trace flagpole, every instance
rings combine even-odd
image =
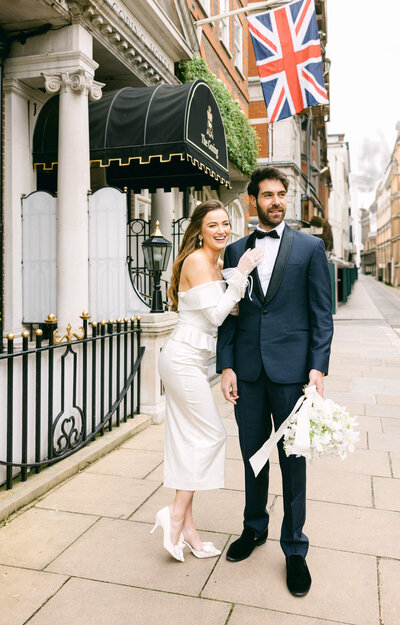
[[[309,198],[310,194],[311,176],[312,153],[313,129],[313,118],[312,105],[309,108],[309,114],[307,127],[308,135],[308,156],[307,179],[307,183],[306,194]]]
[[[276,8],[288,4],[293,0],[266,0],[264,1],[251,4],[244,7],[209,17],[193,22],[199,43],[201,42],[202,26],[205,24],[221,20],[234,15],[253,12],[259,10]]]

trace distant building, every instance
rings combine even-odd
[[[363,241],[364,249],[362,255],[362,264],[364,272],[373,275],[379,280],[395,286],[400,286],[400,122],[397,126],[398,135],[388,164],[378,184],[375,195],[375,200],[369,208],[370,223],[368,236],[365,240],[365,229],[364,231]],[[362,211],[361,216],[361,222],[366,227],[367,215]],[[375,250],[376,248],[376,266],[374,262]]]
[[[367,209],[360,209],[361,235],[362,250],[360,254],[362,270],[364,274],[376,277],[376,207],[376,201]]]
[[[332,228],[333,240],[333,247],[332,254],[337,258],[346,261],[350,261],[353,249],[350,239],[351,231],[351,219],[350,196],[349,178],[350,168],[349,145],[344,139],[344,134],[332,134],[328,136],[328,158],[331,175],[332,184],[329,199],[329,222]]]
[[[393,266],[392,243],[391,197],[391,161],[385,171],[378,185],[375,196],[377,221],[376,254],[377,260],[377,271],[376,276],[378,280],[391,284],[393,283]]]
[[[397,124],[397,129],[398,133],[391,160],[391,233],[392,255],[392,284],[396,286],[400,286],[400,124]]]

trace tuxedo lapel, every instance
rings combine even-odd
[[[293,231],[289,226],[285,225],[278,253],[273,270],[267,292],[265,297],[264,304],[268,304],[277,292],[283,278],[293,242]]]
[[[256,266],[250,274],[253,279],[253,293],[257,296],[261,303],[262,303],[264,299],[264,295],[261,284],[257,267]],[[245,249],[254,249],[256,240],[255,230],[248,238],[246,244]]]

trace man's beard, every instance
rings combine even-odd
[[[263,226],[267,226],[273,228],[277,227],[283,220],[284,218],[285,212],[282,208],[281,206],[274,207],[278,210],[283,212],[283,214],[281,222],[277,223],[268,219],[268,216],[264,213],[259,205],[257,198],[256,200],[256,208],[259,220],[259,221]]]

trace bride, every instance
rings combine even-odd
[[[184,236],[179,253],[174,263],[169,293],[173,309],[179,312],[177,324],[161,353],[159,361],[159,371],[165,387],[166,395],[164,486],[177,490],[173,503],[157,512],[155,525],[151,533],[160,525],[163,530],[163,545],[176,560],[184,561],[183,551],[185,544],[197,558],[215,557],[221,553],[212,543],[202,541],[194,526],[192,507],[194,491],[220,488],[224,486],[224,474],[226,433],[215,404],[208,380],[206,363],[215,350],[217,329],[244,294],[248,274],[261,262],[262,252],[258,249],[247,250],[240,259],[237,268],[231,271],[226,283],[222,278],[222,263],[220,256],[228,241],[231,229],[228,215],[222,203],[217,200],[209,200],[196,207]]]

